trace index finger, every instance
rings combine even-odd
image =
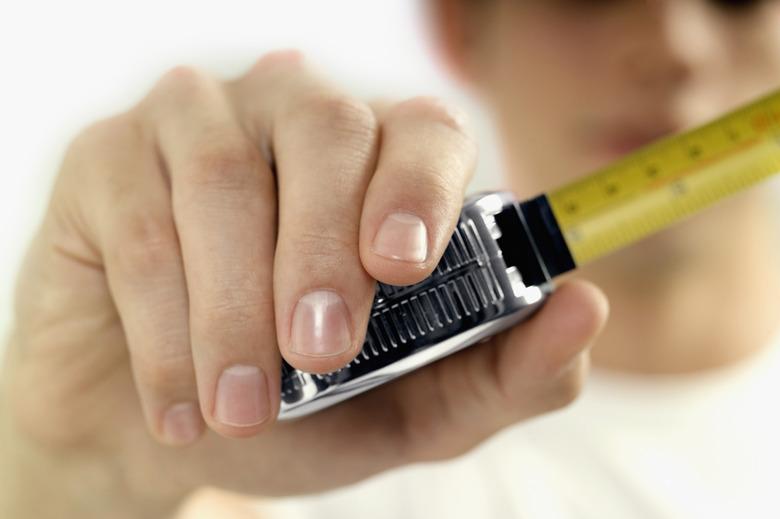
[[[408,100],[389,108],[382,116],[382,141],[376,171],[369,185],[364,202],[360,230],[360,253],[362,263],[371,276],[382,282],[397,285],[413,284],[430,275],[447,247],[462,207],[465,188],[473,174],[476,157],[476,144],[467,127],[463,113],[437,99],[422,97]]]

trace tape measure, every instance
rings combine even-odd
[[[696,129],[655,142],[596,172],[546,195],[547,200],[574,263],[581,265],[635,242],[780,171],[780,90]]]
[[[283,363],[280,419],[294,418],[322,409],[399,377],[523,321],[538,309],[552,290],[554,277],[634,242],[771,175],[780,172],[780,91],[697,129],[654,143],[595,173],[551,193],[520,202],[507,192],[480,193],[467,200],[453,235],[436,269],[428,278],[410,287],[378,284],[364,344],[360,354],[346,366],[330,374],[308,374]]]

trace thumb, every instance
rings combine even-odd
[[[587,350],[606,323],[609,305],[604,294],[592,283],[572,280],[561,285],[533,317],[483,344],[475,345],[397,381],[405,439],[411,461],[448,458],[462,453],[508,425],[561,407],[571,402],[578,394],[587,368]]]

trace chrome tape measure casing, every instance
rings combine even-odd
[[[378,283],[363,348],[356,358],[343,368],[327,374],[305,373],[283,362],[280,420],[300,417],[330,406],[387,382],[489,337],[524,320],[541,306],[553,289],[553,283],[545,273],[542,283],[523,284],[525,265],[508,265],[501,247],[502,235],[510,236],[514,247],[518,236],[525,236],[523,217],[518,203],[510,193],[496,192],[475,195],[467,199],[450,243],[433,274],[421,282],[410,286],[395,286]],[[543,261],[534,250],[527,250],[524,257],[539,260],[532,268],[544,271]]]

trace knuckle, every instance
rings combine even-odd
[[[547,402],[550,410],[560,409],[574,402],[580,394],[583,388],[585,379],[583,370],[574,368],[569,371],[554,382],[547,395]]]
[[[219,289],[211,290],[206,298],[198,306],[198,316],[205,334],[212,336],[219,335],[229,331],[249,328],[254,324],[272,320],[273,310],[272,296],[263,288],[237,287],[226,285]]]
[[[208,75],[195,67],[188,65],[179,65],[170,69],[162,75],[153,91],[187,96],[189,94],[200,91],[204,85],[208,83],[210,79]]]
[[[78,165],[83,167],[85,163],[99,161],[110,156],[113,150],[137,142],[140,135],[140,127],[130,111],[115,116],[99,120],[83,128],[71,141],[66,150],[63,169],[67,169],[68,165]]]
[[[267,53],[260,57],[251,68],[248,75],[264,75],[281,68],[294,67],[300,67],[305,60],[304,53],[297,49],[286,49],[284,50],[278,50]]]
[[[351,252],[357,259],[357,247],[355,241],[348,238],[345,234],[335,232],[329,227],[318,228],[312,227],[307,230],[303,230],[297,235],[293,246],[300,258],[305,258],[314,262],[318,270],[330,271],[341,268],[346,264],[351,264],[347,257]],[[342,226],[338,229],[350,228]],[[356,236],[356,229],[352,235]]]
[[[130,128],[130,118],[128,112],[111,117],[99,120],[89,125],[80,132],[74,140],[72,144],[76,146],[80,145],[91,146],[99,146],[108,141],[112,141],[127,135]]]
[[[401,439],[399,457],[409,463],[430,461],[452,457],[460,453],[447,443],[447,439],[452,437],[452,424],[443,422],[438,414],[434,416],[425,416],[421,414],[410,417],[403,417],[399,425]]]
[[[453,105],[438,98],[425,96],[419,96],[400,102],[395,108],[396,113],[417,118],[420,118],[436,122],[454,131],[471,140],[471,134],[468,117],[465,111]]]
[[[416,462],[450,458],[466,452],[472,445],[459,434],[453,434],[454,431],[463,429],[462,414],[452,396],[444,380],[445,374],[441,367],[434,364],[430,370],[429,386],[425,387],[429,400],[429,405],[424,408],[404,406],[397,411],[398,420],[400,425],[404,449],[402,457],[406,460]]]
[[[405,179],[409,177],[410,185],[410,191],[420,193],[427,193],[432,192],[436,194],[448,194],[452,189],[452,183],[444,170],[436,164],[427,161],[417,160],[403,160],[397,166],[398,171]]]
[[[255,146],[243,139],[225,140],[224,138],[222,142],[213,144],[195,153],[191,160],[190,170],[187,177],[192,187],[212,189],[223,191],[242,191],[248,188],[256,187],[263,177],[258,172],[261,161],[259,151]]]
[[[159,349],[145,348],[133,352],[132,358],[133,370],[138,381],[143,387],[143,391],[158,399],[165,399],[166,395],[180,392],[181,386],[194,385],[194,377],[192,369],[192,361],[188,352],[175,353],[171,352],[164,352],[173,348],[163,348]],[[179,351],[177,347],[174,351]]]
[[[68,204],[75,201],[80,209],[89,211],[96,208],[95,200],[87,198],[96,191],[105,196],[99,202],[112,201],[118,195],[122,195],[127,183],[122,172],[125,168],[117,157],[137,156],[142,148],[144,139],[143,131],[135,112],[131,110],[93,123],[81,130],[69,143],[60,166],[54,192],[54,198],[58,203],[57,209],[69,211]],[[94,223],[90,218],[85,223],[87,227]]]
[[[118,236],[115,253],[118,266],[123,273],[132,278],[146,278],[151,277],[179,261],[179,250],[177,237],[171,219],[144,213],[137,213],[125,220],[120,227],[124,230]]]
[[[378,133],[378,125],[375,115],[368,105],[360,101],[345,95],[330,93],[318,93],[305,96],[291,105],[287,115],[290,120],[298,120],[317,129],[320,129],[338,137],[353,139],[358,139],[362,142],[369,143],[373,142]]]
[[[483,390],[483,394],[487,394],[490,396],[482,399],[487,407],[489,401],[494,401],[500,410],[507,414],[517,405],[514,388],[511,382],[506,375],[504,367],[505,363],[502,353],[504,349],[494,345],[494,347],[486,349],[486,353],[481,357],[482,361],[481,370],[482,370],[483,378],[492,382],[490,390]]]
[[[396,164],[392,166],[391,174],[395,177],[404,179],[404,195],[409,202],[425,206],[436,205],[446,206],[448,201],[459,201],[461,197],[461,184],[452,181],[451,173],[432,161],[408,159],[402,159]]]
[[[189,105],[208,98],[212,95],[217,81],[206,73],[192,66],[180,65],[170,69],[161,76],[149,92],[136,107],[136,110],[143,114],[168,111],[173,107],[184,109]]]
[[[300,51],[293,49],[276,51],[263,55],[241,76],[234,81],[227,82],[228,87],[240,98],[249,99],[257,99],[260,92],[264,93],[263,97],[276,97],[289,93],[291,83],[295,83],[297,78],[306,74],[305,57]]]

